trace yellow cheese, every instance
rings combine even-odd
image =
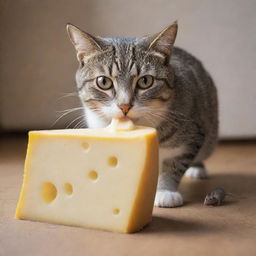
[[[23,185],[16,211],[17,218],[69,225],[81,226],[121,232],[134,232],[140,230],[151,220],[158,175],[158,143],[155,129],[146,127],[136,127],[129,121],[121,121],[113,120],[109,127],[98,129],[73,129],[29,132],[29,141],[25,165]]]

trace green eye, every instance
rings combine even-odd
[[[153,76],[149,75],[146,75],[142,77],[138,80],[137,85],[138,85],[140,89],[147,89],[152,86],[152,85],[154,81],[154,80]]]
[[[101,89],[106,90],[110,89],[113,85],[113,83],[111,79],[105,76],[100,76],[96,78],[96,82],[98,87]]]

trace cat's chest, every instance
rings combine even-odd
[[[160,147],[159,150],[159,171],[162,171],[162,168],[164,160],[169,159],[175,158],[176,157],[184,153],[185,151],[185,147],[184,145],[180,145],[182,146],[171,148],[173,147]]]
[[[84,111],[86,119],[87,127],[92,128],[103,128],[107,126],[108,125],[104,120],[99,117],[99,115],[94,112],[90,109],[86,107],[85,106]]]

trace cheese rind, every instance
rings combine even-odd
[[[139,127],[129,131],[118,131],[114,132],[107,129],[92,129],[41,131],[29,132],[29,142],[25,164],[23,185],[16,211],[16,218],[87,227],[122,232],[134,232],[141,229],[151,220],[158,175],[158,145],[156,132],[153,128]]]

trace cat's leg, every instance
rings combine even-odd
[[[169,171],[163,171],[159,173],[157,189],[154,205],[158,207],[175,207],[183,205],[183,199],[181,194],[177,191],[178,183],[172,176],[172,173]]]
[[[160,207],[175,207],[183,205],[183,199],[181,194],[177,190],[180,181],[189,165],[191,164],[195,154],[189,153],[191,154],[186,154],[170,159],[165,159],[162,164],[162,169],[160,172],[158,180],[157,191],[154,205]]]
[[[192,165],[201,148],[204,137],[202,133],[198,134],[193,143],[187,145],[183,145],[182,150],[175,155],[173,154],[171,158],[162,157],[160,172],[158,179],[157,190],[155,201],[154,205],[160,207],[175,207],[183,205],[183,199],[181,194],[177,190],[179,184],[184,174],[188,167]],[[161,149],[160,151],[160,159],[161,157]]]
[[[187,177],[193,178],[196,179],[204,179],[208,177],[206,168],[205,167],[203,163],[201,162],[196,162],[198,163],[194,163],[186,170],[185,175]]]

